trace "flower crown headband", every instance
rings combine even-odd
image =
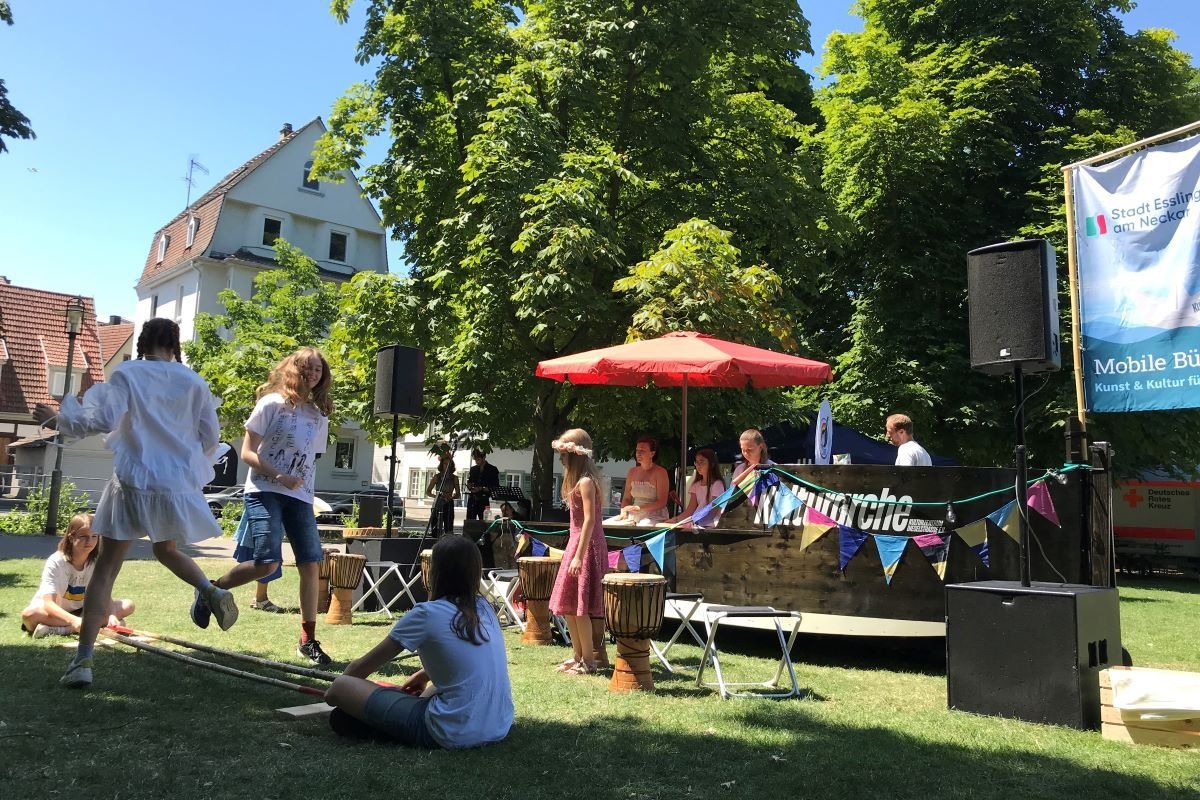
[[[557,439],[552,441],[551,445],[554,450],[560,452],[591,457],[593,453],[592,449],[585,448],[574,442]]]

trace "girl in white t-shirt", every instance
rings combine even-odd
[[[698,450],[694,458],[695,472],[688,493],[688,498],[685,510],[667,522],[673,522],[688,520],[696,510],[705,506],[725,491],[725,483],[715,451],[709,447]],[[717,515],[707,525],[714,525],[720,513],[718,510]]]
[[[55,553],[46,560],[38,590],[21,616],[22,630],[36,638],[52,635],[67,635],[79,632],[82,621],[81,615],[87,586],[91,579],[100,550],[100,537],[91,530],[92,514],[83,513],[72,517]],[[130,599],[110,600],[108,612],[108,625],[123,624],[125,618],[134,612],[134,604]]]

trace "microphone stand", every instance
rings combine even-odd
[[[417,555],[409,566],[408,579],[412,578],[420,564],[420,555],[427,540],[431,539],[431,532],[435,529],[449,534],[453,531],[445,530],[444,520],[442,514],[444,495],[447,479],[454,475],[453,460],[458,448],[458,437],[454,436],[449,443],[451,468],[447,470],[442,470],[439,458],[439,469],[440,475],[436,489],[435,500],[433,510],[422,533],[417,549]]]

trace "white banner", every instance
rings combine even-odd
[[[1109,412],[1200,407],[1200,135],[1144,150],[1101,166],[1072,169],[1086,405],[1092,411]]]

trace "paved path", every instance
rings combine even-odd
[[[17,536],[0,534],[0,559],[45,558],[56,550],[59,538],[46,536]],[[183,548],[184,552],[196,558],[211,558],[232,559],[234,547],[233,538],[216,537]],[[133,543],[127,558],[138,560],[146,560],[153,559],[150,540],[142,539]],[[290,547],[285,542],[284,549],[284,559],[291,559]]]

